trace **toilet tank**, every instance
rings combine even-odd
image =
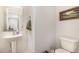
[[[60,40],[61,40],[61,44],[62,48],[68,51],[73,52],[77,52],[78,44],[79,40],[77,39],[72,38],[68,37],[61,37]]]

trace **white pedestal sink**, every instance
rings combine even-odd
[[[21,37],[22,37],[22,34],[14,34],[11,32],[3,32],[0,34],[0,38],[10,40],[10,46],[12,53],[16,53],[16,40]]]

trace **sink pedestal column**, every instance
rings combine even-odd
[[[10,43],[11,49],[12,54],[13,53],[16,53],[16,41],[11,41]]]
[[[16,41],[11,41],[11,45],[12,53],[16,53]]]

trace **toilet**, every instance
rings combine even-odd
[[[77,39],[72,38],[68,37],[62,37],[60,38],[61,44],[61,48],[56,49],[55,52],[56,53],[76,53],[77,51],[79,40]]]

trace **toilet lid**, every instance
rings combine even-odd
[[[63,49],[59,48],[60,49],[56,49],[55,52],[56,53],[71,53]]]

